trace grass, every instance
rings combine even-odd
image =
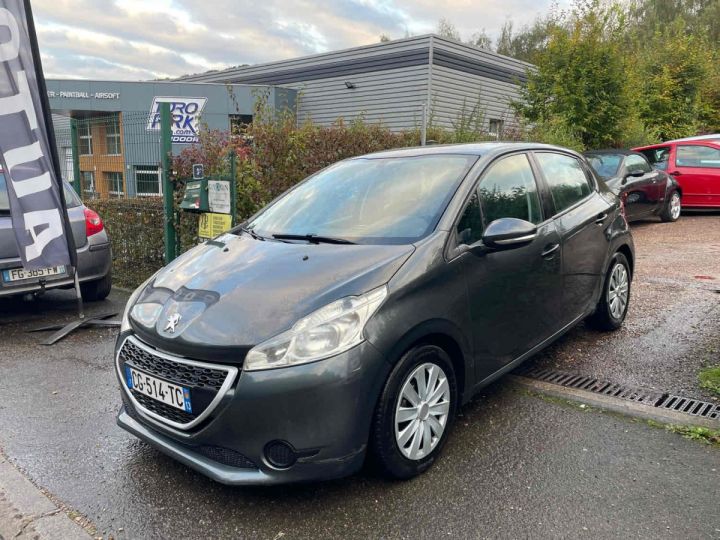
[[[701,387],[710,391],[717,395],[720,395],[720,365],[714,365],[701,370],[698,375]]]
[[[631,423],[644,423],[651,427],[659,429],[664,429],[670,432],[678,434],[687,439],[695,441],[700,443],[707,444],[720,448],[720,429],[713,429],[704,427],[683,425],[668,424],[649,419],[645,420],[628,416],[621,413],[611,411],[607,411],[584,404],[577,401],[559,398],[524,389],[519,391],[526,395],[534,397],[550,403],[581,410],[584,412],[593,412],[607,415],[624,420]]]
[[[664,427],[669,431],[679,434],[688,439],[702,442],[720,447],[720,430],[717,430],[704,427],[673,425],[668,425]]]

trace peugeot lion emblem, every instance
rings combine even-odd
[[[169,333],[174,333],[177,326],[181,318],[180,314],[176,312],[168,316],[167,323],[164,330]]]

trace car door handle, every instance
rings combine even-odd
[[[603,224],[606,219],[607,219],[608,215],[607,213],[602,213],[598,215],[595,221],[596,224],[601,225]]]
[[[549,259],[553,257],[555,252],[559,249],[560,245],[557,243],[553,244],[548,244],[540,255],[544,258],[548,258]]]
[[[682,173],[679,171],[676,171],[672,172],[667,173],[673,176],[680,176]]]

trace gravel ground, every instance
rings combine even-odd
[[[703,366],[720,362],[720,235],[720,214],[716,213],[684,214],[676,224],[648,221],[635,223],[631,226],[636,248],[635,276],[632,285],[630,306],[624,328],[612,333],[600,333],[580,325],[555,344],[533,358],[526,364],[580,373],[617,382],[711,400],[718,398],[698,386],[697,373]]]

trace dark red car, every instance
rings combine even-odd
[[[711,139],[699,140],[679,140],[648,146],[633,149],[643,154],[654,168],[667,172],[677,181],[682,192],[683,208],[720,208],[720,140]]]
[[[677,182],[665,172],[653,168],[643,154],[631,151],[614,149],[585,152],[585,157],[594,171],[623,202],[628,221],[634,221],[657,216],[666,222],[676,221],[680,217],[684,196]]]

